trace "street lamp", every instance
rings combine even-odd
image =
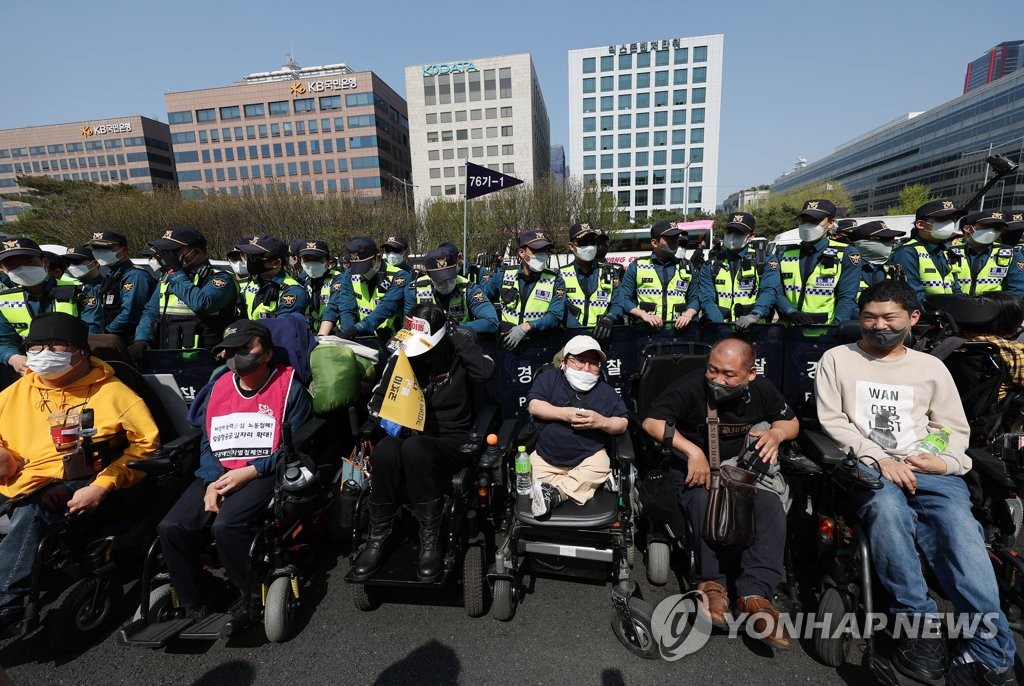
[[[688,203],[688,168],[692,165],[693,161],[692,159],[687,162],[683,168],[684,184],[684,221],[686,221],[688,216],[688,211],[687,207]]]
[[[405,209],[408,214],[409,209],[408,204],[408,188],[411,187],[415,188],[416,186],[407,180],[399,178],[389,173],[389,176],[396,181],[402,184],[405,198]]]

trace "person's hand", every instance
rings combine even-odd
[[[748,433],[752,437],[756,437],[757,441],[755,447],[762,461],[770,463],[775,463],[778,457],[778,450],[782,440],[777,432],[771,428],[766,430],[753,430]]]
[[[67,509],[70,514],[82,514],[96,509],[107,494],[107,490],[99,486],[93,485],[89,485],[75,491],[71,498],[67,503]]]
[[[183,266],[180,258],[177,253],[177,250],[160,250],[158,253],[158,259],[162,265],[162,269],[165,273],[169,273],[182,270]]]
[[[760,319],[757,315],[751,314],[747,314],[736,319],[734,323],[735,328],[742,331],[757,323]]]
[[[204,511],[208,512],[217,513],[219,512],[219,507],[224,498],[218,493],[214,487],[214,482],[208,485],[204,495]]]
[[[320,325],[317,335],[319,337],[331,335],[332,331],[336,328],[335,327],[334,323],[329,321],[323,321]]]
[[[575,430],[603,429],[603,425],[604,417],[598,413],[591,410],[581,409],[573,409],[570,421],[571,427]]]
[[[527,329],[521,324],[512,327],[504,336],[504,343],[505,347],[511,350],[515,350],[525,337],[527,333]]]
[[[891,458],[878,461],[878,467],[883,476],[899,487],[904,488],[912,494],[916,492],[916,478],[910,466],[901,461]]]
[[[356,328],[352,326],[339,333],[338,337],[345,340],[353,340],[360,335]]]
[[[663,325],[662,319],[656,315],[651,313],[644,312],[639,315],[641,320],[653,328],[660,329]]]
[[[0,447],[0,480],[4,480],[17,473],[24,464],[24,461],[16,458],[11,452],[4,448]]]
[[[676,317],[673,324],[673,328],[677,331],[686,327],[693,321],[694,315],[690,314],[684,312]]]
[[[255,467],[249,466],[242,468],[229,470],[216,481],[212,485],[215,491],[221,496],[225,496],[247,484],[258,476]]]
[[[24,375],[28,368],[27,365],[27,355],[14,354],[9,358],[8,363],[14,370],[14,371],[20,375]]]
[[[710,465],[706,457],[703,453],[699,452],[695,454],[687,455],[687,473],[685,483],[687,487],[703,486],[710,489],[711,479]]]
[[[812,314],[796,311],[795,312],[785,315],[786,319],[793,324],[801,326],[807,326],[815,324],[815,320]]]
[[[907,464],[912,471],[921,473],[944,474],[947,467],[945,462],[937,456],[927,453],[906,456],[903,461]]]
[[[145,353],[149,346],[150,345],[148,341],[136,340],[128,346],[128,351],[131,359],[137,368],[142,370],[145,358]]]
[[[600,341],[608,339],[612,333],[612,328],[615,323],[615,318],[606,316],[599,319],[593,330],[593,336],[595,339]]]

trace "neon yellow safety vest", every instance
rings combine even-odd
[[[404,276],[401,283],[395,283],[395,275],[403,270],[384,262],[382,268],[384,273],[379,273],[380,278],[377,286],[371,291],[370,286],[361,275],[351,275],[351,282],[356,300],[358,316],[357,321],[360,321],[372,313],[391,287],[405,288]],[[377,327],[377,330],[390,329],[394,331],[401,328],[400,320],[403,316],[402,307],[394,315]]]
[[[223,338],[223,330],[236,319],[236,304],[232,303],[222,311],[200,315],[194,312],[169,289],[169,282],[161,279],[158,286],[159,319],[155,333],[156,345],[162,348],[174,347],[211,348]],[[229,281],[231,277],[230,272],[216,272],[205,268],[199,272],[187,275],[193,284],[201,289],[209,280],[217,278]]]
[[[569,264],[560,268],[559,273],[565,284],[567,306],[583,327],[589,328],[595,326],[597,322],[607,311],[611,305],[614,286],[612,270],[604,268],[593,262],[593,269],[598,270],[598,281],[596,289],[588,297],[585,293],[579,280],[574,264]]]
[[[456,287],[450,298],[447,310],[454,319],[459,322],[466,322],[472,319],[468,303],[467,290],[471,283],[469,279],[459,274],[456,279]],[[415,282],[415,296],[417,304],[428,303],[436,303],[432,282],[429,277],[423,277]]]
[[[246,314],[249,319],[253,320],[267,318],[273,318],[276,314],[280,298],[274,300],[268,303],[262,303],[258,306],[254,306],[255,298],[260,288],[260,282],[255,278],[251,278],[249,282],[245,286],[243,292]],[[294,277],[286,272],[281,286],[281,290],[293,286],[302,286]]]
[[[509,289],[515,291],[515,297],[506,303],[503,295],[499,300],[499,306],[502,321],[515,325],[538,320],[546,314],[555,295],[555,285],[557,277],[555,273],[545,269],[541,274],[525,303],[520,302],[521,298],[518,285],[518,278],[519,270],[506,270],[503,274],[501,291],[505,292]]]
[[[955,282],[956,272],[959,267],[958,263],[963,261],[958,254],[954,253],[949,254],[950,270],[945,276],[941,274],[931,254],[919,240],[915,239],[903,244],[901,248],[908,247],[914,250],[918,258],[918,276],[926,295],[943,294],[949,294],[954,293],[953,286]]]
[[[332,291],[332,284],[334,280],[339,274],[337,271],[333,270],[327,270],[322,278],[320,291],[319,294],[313,292],[311,285],[313,279],[308,279],[305,283],[308,296],[307,317],[312,324],[313,331],[317,330],[321,321],[321,316],[329,301]]]
[[[12,289],[0,291],[0,312],[16,332],[23,338],[27,335],[33,316],[30,312],[26,299],[27,291],[20,287]],[[61,312],[78,317],[77,302],[73,299],[59,298],[51,292],[53,296],[50,312]],[[75,287],[63,286],[57,286],[70,292],[76,293]]]
[[[801,312],[813,314],[822,313],[829,315],[830,321],[834,314],[835,304],[835,292],[842,270],[842,262],[847,245],[829,240],[829,245],[822,252],[822,256],[804,283],[800,271],[800,263],[801,251],[799,247],[786,250],[779,261],[780,275],[785,295],[789,302]]]
[[[1014,258],[1014,248],[1009,246],[992,246],[989,252],[987,261],[978,273],[976,278],[972,276],[970,262],[966,256],[961,257],[957,264],[951,266],[951,271],[956,277],[964,294],[971,295],[979,295],[990,292],[1003,290],[1003,284]]]
[[[752,260],[743,257],[740,261],[740,267],[734,276],[727,261],[717,261],[710,264],[717,305],[731,313],[733,318],[737,318],[735,306],[752,307],[757,299],[759,278],[756,266]]]
[[[684,311],[688,299],[687,296],[692,276],[684,264],[677,264],[676,272],[664,288],[650,256],[636,259],[636,297],[639,305],[646,303],[654,305],[656,314],[661,318],[665,327],[671,327],[676,316]]]

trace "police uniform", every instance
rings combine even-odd
[[[674,252],[661,256],[652,251],[652,255],[634,260],[626,270],[621,285],[622,308],[627,313],[640,309],[661,318],[663,328],[673,328],[675,319],[680,315],[692,310],[695,314],[699,309],[699,302],[692,265],[686,260],[677,259]],[[666,220],[655,224],[651,229],[651,239],[678,237],[683,232]]]
[[[67,273],[68,283],[62,285],[80,284],[83,293],[79,299],[79,310],[83,320],[89,322],[89,334],[103,334],[104,317],[99,290],[106,280],[100,273],[98,265],[88,271],[95,271],[95,275],[91,278],[85,278],[89,272],[81,273],[81,277],[76,277],[69,272],[73,267],[77,270],[88,269],[88,264],[95,261],[91,248],[86,245],[71,247],[63,257],[68,264],[68,269]]]
[[[377,246],[373,240],[366,236],[355,238],[346,245],[350,267],[332,282],[330,299],[321,321],[335,323],[339,333],[348,333],[352,335],[369,335],[377,331],[386,336],[401,328],[400,320],[404,314],[405,292],[410,279],[409,273],[379,260]],[[371,276],[366,276],[376,265],[378,270]]]
[[[250,281],[241,291],[241,315],[251,320],[273,318],[296,312],[305,318],[308,305],[309,296],[304,286],[290,273],[285,264],[289,247],[277,237],[263,234],[252,238],[249,242],[234,246],[245,254],[250,274]],[[281,260],[281,267],[269,280],[260,275],[264,270],[261,265],[274,260]]]
[[[1005,291],[1019,297],[1024,297],[1024,255],[1019,248],[1011,245],[989,244],[980,243],[974,240],[975,234],[964,233],[967,240],[959,246],[961,259],[952,268],[962,293],[973,296],[996,291]],[[999,231],[1000,239],[1007,226],[1004,213],[998,211],[992,212],[983,211],[967,214],[961,221],[961,231],[970,225],[976,233],[979,229]]]
[[[959,253],[947,250],[943,240],[928,240],[915,227],[911,232],[911,238],[899,246],[892,254],[890,262],[895,265],[899,265],[906,283],[913,289],[920,303],[927,295],[957,293],[961,292],[954,270],[962,258]],[[918,208],[915,214],[915,221],[948,220],[955,218],[960,212],[951,201],[937,200],[925,204]]]
[[[336,270],[326,268],[330,256],[329,247],[325,241],[317,240],[309,240],[299,251],[300,260],[306,279],[304,283],[307,292],[308,302],[307,317],[312,331],[318,331],[321,320],[321,315],[330,300],[331,290],[331,285],[339,274]],[[321,264],[324,268],[323,274],[315,277],[308,271]],[[305,258],[314,258],[309,261]]]
[[[103,323],[104,333],[117,335],[126,343],[131,343],[135,332],[141,319],[143,310],[148,302],[156,286],[156,280],[144,269],[135,266],[128,258],[106,266],[108,272],[96,292],[103,315]],[[118,232],[100,231],[92,233],[92,239],[85,244],[92,249],[111,249],[115,252],[128,245],[127,238]]]
[[[462,327],[480,334],[497,332],[499,327],[497,314],[493,305],[479,286],[457,272],[457,255],[443,246],[429,252],[424,259],[427,275],[419,278],[406,288],[404,311],[406,315],[418,304],[433,303],[441,307],[451,315]],[[455,279],[455,289],[448,294],[441,293],[435,286]]]
[[[895,239],[903,235],[900,231],[889,229],[885,223],[879,220],[853,226],[846,231],[846,238],[861,252],[861,279],[857,296],[867,288],[884,280],[903,280],[901,267],[890,262],[892,248]],[[889,250],[887,255],[883,249]]]
[[[612,320],[618,320],[622,313],[615,270],[607,266],[602,266],[596,258],[598,231],[585,223],[572,225],[569,232],[570,242],[576,245],[578,250],[593,248],[593,259],[587,261],[581,260],[577,253],[577,259],[559,269],[559,275],[565,284],[566,318],[564,325],[568,328],[594,328],[604,316]]]
[[[530,270],[528,274],[522,269],[501,268],[484,285],[484,293],[495,304],[500,321],[499,327],[503,331],[528,323],[530,329],[540,331],[560,328],[565,316],[565,285],[558,273],[547,268],[537,272]],[[546,253],[552,244],[547,239],[543,231],[530,231],[522,232],[517,243],[520,249],[527,248]]]
[[[752,314],[763,320],[768,319],[777,297],[780,284],[778,259],[769,259],[760,272],[746,244],[738,250],[722,250],[716,259],[707,261],[699,272],[697,285],[700,308],[704,318],[711,322],[731,322],[745,315]],[[726,226],[727,231],[731,230],[735,233],[750,234],[755,230],[756,220],[751,214],[741,212],[733,214]]]

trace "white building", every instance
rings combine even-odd
[[[570,152],[568,162],[570,173],[614,193],[619,207],[627,210],[634,219],[642,219],[658,209],[715,211],[716,202],[724,36],[716,35],[667,39],[572,50],[568,54],[568,75]]]
[[[467,160],[530,182],[540,179],[549,172],[550,138],[549,119],[540,86],[529,53],[497,57],[468,59],[406,67],[405,75],[409,112],[412,177],[417,205],[431,197],[462,197],[465,192],[465,164]]]

